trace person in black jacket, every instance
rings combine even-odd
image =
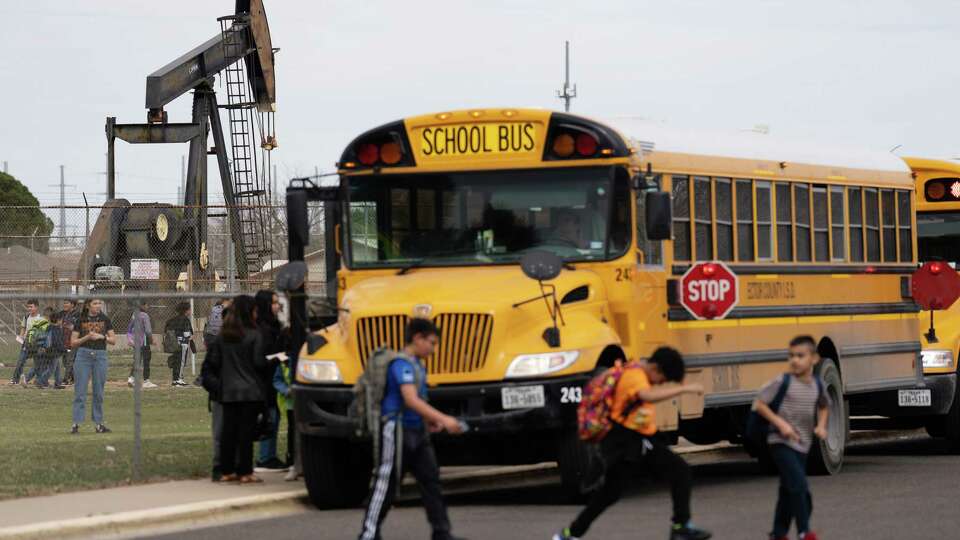
[[[170,354],[167,363],[172,371],[172,387],[185,387],[190,386],[182,378],[183,371],[189,352],[196,353],[196,347],[193,341],[193,330],[190,318],[190,303],[182,302],[175,306],[176,315],[165,323],[164,333],[173,332],[180,347],[178,351]]]
[[[220,335],[205,361],[209,364],[204,382],[205,388],[218,390],[220,402],[223,408],[223,428],[220,440],[222,482],[238,481],[242,483],[262,482],[253,473],[253,440],[258,415],[263,412],[264,394],[262,374],[266,368],[262,337],[256,326],[256,312],[253,298],[246,294],[235,297],[230,311],[224,321]]]
[[[290,465],[277,457],[277,437],[280,420],[275,390],[272,383],[273,375],[280,361],[276,359],[265,359],[267,367],[263,374],[266,415],[270,422],[270,428],[267,436],[259,441],[258,455],[255,467],[256,472],[272,472],[285,471]],[[271,290],[261,290],[256,293],[255,298],[257,317],[257,327],[263,339],[264,351],[265,356],[270,356],[285,351],[287,342],[282,326],[278,319],[277,315],[281,307],[278,295]]]

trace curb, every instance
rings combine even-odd
[[[94,530],[101,531],[129,526],[134,524],[138,527],[159,522],[168,523],[172,519],[182,520],[201,516],[208,517],[213,514],[220,514],[262,505],[290,502],[305,498],[307,494],[305,487],[292,491],[246,496],[223,500],[208,501],[111,514],[99,515],[4,528],[0,528],[0,539],[19,539],[48,538],[55,534],[59,536],[80,534]]]

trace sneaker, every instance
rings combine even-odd
[[[799,534],[799,539],[801,540],[818,540],[818,537],[815,532],[811,531],[807,531],[809,532]]]
[[[77,424],[73,424],[70,431],[70,434],[74,434],[74,435],[79,433],[79,425]]]
[[[212,469],[211,476],[211,481],[214,482],[218,482],[222,479],[223,475],[219,467],[216,467]]]
[[[274,472],[285,472],[288,468],[284,463],[274,456],[273,458],[265,462],[257,462],[254,469],[255,472],[265,473]]]
[[[185,387],[189,386],[186,382],[181,379],[179,379],[172,382],[172,386],[177,387]]]
[[[670,540],[706,540],[712,537],[712,533],[697,527],[691,522],[689,522],[684,525],[674,524],[671,530]]]
[[[284,480],[289,482],[298,480],[299,476],[294,466],[291,466],[288,470],[286,475],[284,476]]]
[[[575,537],[570,534],[570,528],[564,528],[563,530],[553,535],[552,540],[579,540],[578,537]]]
[[[129,387],[133,387],[135,383],[135,380],[133,376],[129,376],[127,380],[127,383]]]
[[[22,387],[25,388],[28,386],[28,381],[25,375],[21,375],[20,381],[19,382]]]
[[[61,390],[65,389],[65,386],[61,384],[62,385],[54,385],[53,388],[57,390]]]
[[[147,380],[142,384],[142,388],[157,388],[158,386],[150,381],[151,380]]]
[[[95,429],[96,434],[97,433],[109,433],[113,431],[103,424],[98,424]]]

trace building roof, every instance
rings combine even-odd
[[[71,257],[67,255],[52,256],[37,252],[20,245],[15,245],[7,247],[0,247],[0,281],[26,280],[37,281],[46,281],[50,279],[50,273],[52,269],[56,269],[61,279],[71,279],[75,276],[79,260],[78,254]]]

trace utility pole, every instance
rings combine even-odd
[[[181,158],[181,180],[180,185],[178,188],[178,204],[184,204],[185,189],[186,175],[186,156],[182,155]]]
[[[565,41],[565,71],[563,89],[557,91],[557,97],[564,101],[564,111],[569,113],[570,109],[571,100],[577,96],[577,89],[576,84],[570,85],[570,64],[569,41]]]
[[[60,183],[57,185],[48,185],[48,187],[60,187],[60,205],[59,218],[60,240],[60,246],[65,247],[67,243],[66,238],[66,223],[65,200],[65,187],[78,187],[75,185],[69,185],[65,184],[64,165],[60,165]]]
[[[7,161],[3,161],[3,172],[4,174],[8,174],[8,163]]]

